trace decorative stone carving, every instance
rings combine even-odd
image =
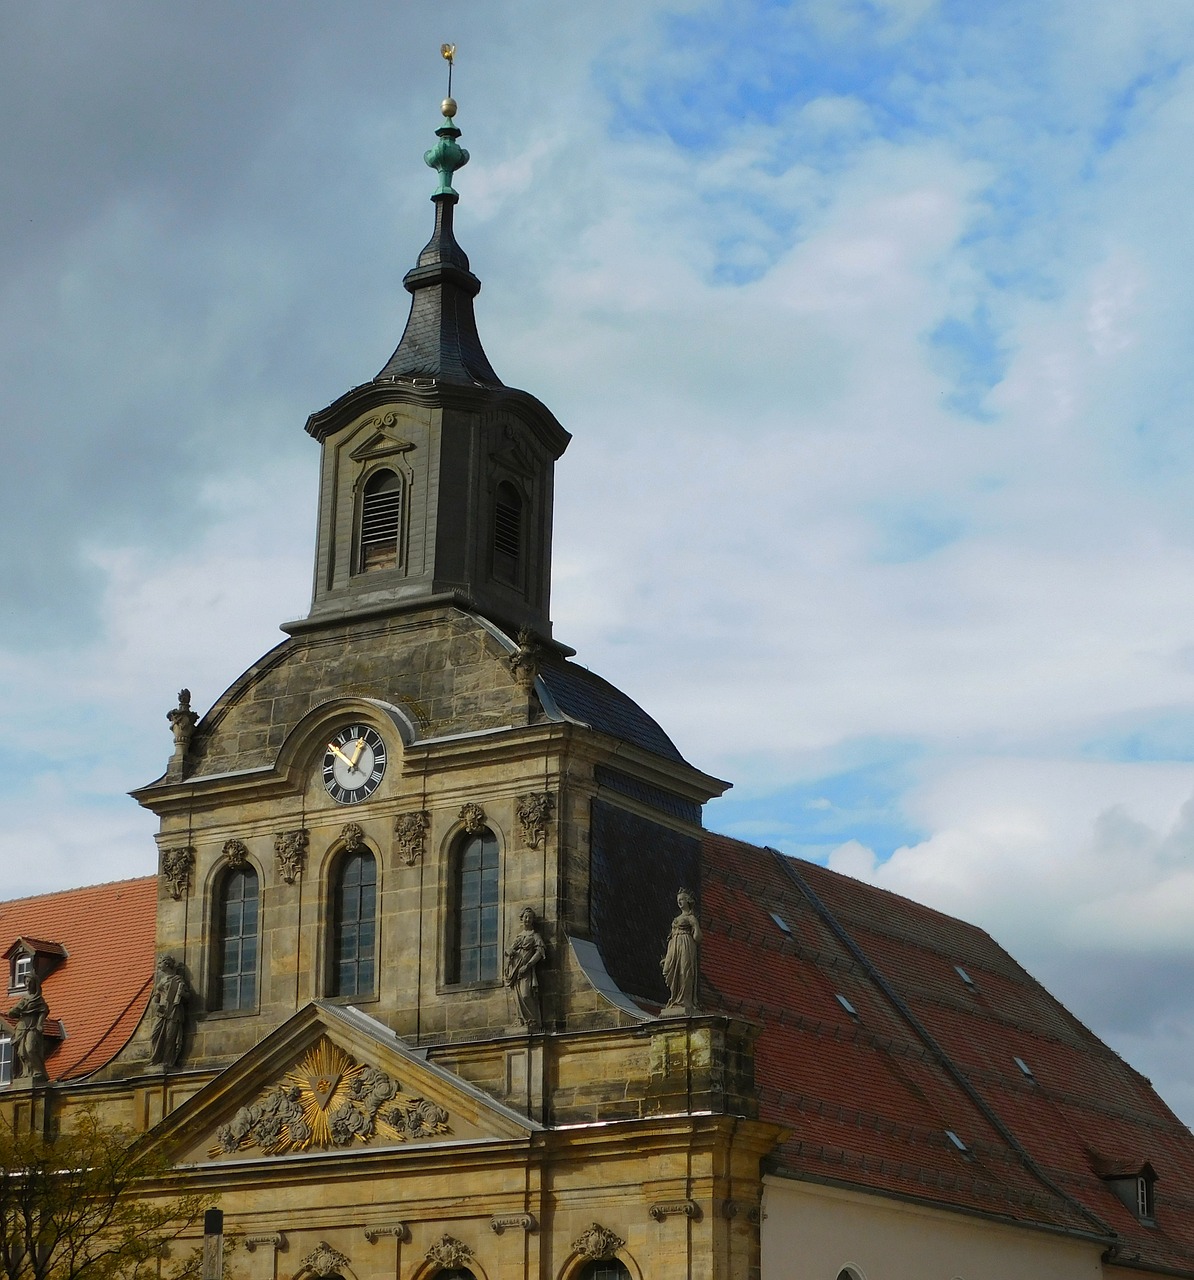
[[[467,803],[461,807],[458,817],[463,826],[466,833],[470,835],[479,834],[487,825],[487,818],[484,810],[479,804]]]
[[[522,829],[524,841],[530,848],[538,848],[545,837],[547,824],[550,820],[554,805],[554,798],[550,793],[529,793],[518,798],[517,813]]]
[[[189,689],[184,688],[179,691],[177,707],[167,712],[166,716],[173,734],[176,753],[185,755],[199,717],[191,708],[191,694]]]
[[[285,1235],[281,1232],[274,1232],[242,1237],[245,1249],[249,1252],[255,1252],[258,1247],[271,1247],[277,1252],[286,1250],[287,1244]]]
[[[573,1251],[577,1254],[595,1261],[606,1260],[613,1257],[619,1249],[624,1246],[625,1241],[614,1233],[597,1222],[593,1222],[572,1244]]]
[[[398,815],[394,822],[394,834],[399,855],[406,866],[413,866],[423,857],[425,850],[425,834],[430,824],[430,815],[425,809]]]
[[[373,1226],[365,1228],[364,1233],[365,1239],[371,1244],[375,1244],[379,1238],[392,1237],[400,1242],[409,1239],[410,1233],[406,1224],[402,1222],[397,1222],[386,1226]]]
[[[507,1229],[521,1229],[528,1232],[535,1231],[539,1228],[536,1220],[531,1214],[521,1214],[518,1215],[495,1216],[491,1218],[490,1228],[495,1234],[500,1235]]]
[[[233,838],[226,841],[222,851],[229,867],[239,869],[247,865],[249,858],[249,852],[246,844],[239,839]]]
[[[472,1255],[471,1248],[455,1237],[445,1234],[427,1250],[426,1258],[429,1263],[446,1268],[465,1266]]]
[[[177,1066],[182,1057],[185,1037],[187,1009],[193,993],[181,965],[173,955],[162,955],[158,963],[156,979],[149,1006],[152,1022],[150,1062],[169,1070]]]
[[[350,1265],[346,1255],[334,1249],[322,1240],[319,1245],[302,1259],[298,1275],[307,1270],[318,1277],[326,1278],[337,1274]]]
[[[534,691],[534,684],[539,672],[544,651],[531,628],[523,626],[517,636],[518,649],[507,657],[508,665],[518,687],[529,695]]]
[[[31,970],[25,978],[25,993],[7,1013],[7,1018],[15,1024],[12,1036],[13,1078],[29,1078],[33,1084],[45,1084],[48,1078],[45,1063],[45,1027],[49,1014],[49,1007],[41,991],[41,980]]]
[[[366,848],[363,829],[357,822],[348,822],[341,828],[341,837],[345,850],[349,852],[356,852]]]
[[[650,1206],[649,1215],[657,1222],[661,1222],[670,1216],[684,1216],[690,1219],[699,1219],[701,1215],[699,1206],[695,1201],[686,1199],[668,1202],[659,1202]]]
[[[543,937],[536,928],[536,913],[528,906],[520,912],[521,931],[515,935],[505,956],[504,981],[514,994],[517,1002],[518,1022],[533,1031],[542,1029],[543,1019],[537,969],[546,957],[546,947]]]
[[[195,861],[195,852],[192,846],[163,849],[161,856],[161,876],[171,897],[177,901],[188,893],[191,885],[191,876]]]
[[[293,884],[304,868],[309,839],[309,833],[305,828],[293,831],[276,833],[274,843],[278,871],[284,881],[289,884]]]
[[[661,1017],[687,1017],[698,1013],[697,997],[699,981],[699,947],[702,937],[695,911],[695,899],[687,889],[681,889],[676,897],[680,912],[673,920],[666,952],[661,962],[661,968],[669,989],[669,1001],[662,1011]]]
[[[296,1067],[278,1083],[265,1089],[255,1102],[238,1110],[231,1121],[218,1130],[211,1157],[257,1148],[272,1156],[295,1150],[341,1148],[378,1137],[391,1143],[415,1140],[450,1132],[448,1113],[428,1099],[403,1093],[398,1082],[377,1067],[356,1063],[352,1057],[325,1037],[312,1047]]]

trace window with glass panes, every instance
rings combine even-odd
[[[11,1084],[13,1064],[13,1042],[11,1037],[7,1035],[0,1035],[0,1085]]]
[[[227,1010],[249,1009],[255,1006],[259,927],[259,885],[255,869],[247,867],[229,871],[223,882],[220,899],[218,1007]]]
[[[367,851],[357,851],[342,858],[337,873],[333,905],[332,974],[332,994],[344,996],[371,994],[374,986],[376,928],[376,865],[373,855]]]
[[[624,1264],[615,1258],[589,1262],[580,1272],[579,1280],[630,1280],[630,1272]]]
[[[464,839],[457,850],[454,869],[453,902],[449,948],[448,980],[452,982],[473,983],[496,979],[499,973],[498,934],[498,850],[496,838],[487,830]]]

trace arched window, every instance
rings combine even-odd
[[[360,572],[396,567],[399,561],[401,526],[402,484],[400,477],[393,470],[381,469],[370,476],[364,487],[361,505],[359,567]]]
[[[253,867],[241,867],[228,872],[221,883],[218,904],[215,995],[216,1007],[227,1010],[249,1009],[255,1006],[259,926],[259,883]]]
[[[340,860],[336,872],[332,906],[331,973],[331,994],[342,996],[371,994],[374,986],[376,926],[376,862],[371,852],[364,850],[347,854]]]
[[[523,536],[524,506],[522,496],[512,483],[504,480],[497,488],[495,495],[493,537],[493,574],[496,579],[509,585],[517,587],[522,586]]]
[[[630,1280],[631,1274],[626,1266],[616,1258],[594,1261],[585,1265],[579,1273],[578,1280]]]
[[[447,980],[454,983],[474,983],[495,980],[498,975],[498,850],[496,837],[487,829],[467,837],[457,847],[452,865],[451,905],[449,925]]]

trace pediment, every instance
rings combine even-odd
[[[414,443],[400,434],[397,429],[398,417],[393,411],[374,415],[361,424],[355,434],[364,437],[350,452],[349,456],[355,461],[363,462],[410,451],[416,447]]]
[[[227,1162],[324,1152],[330,1153],[524,1137],[540,1127],[463,1080],[417,1055],[386,1027],[353,1008],[316,1002],[304,1008],[166,1118],[151,1134],[152,1143],[165,1145],[176,1163],[217,1165]]]

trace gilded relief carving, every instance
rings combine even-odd
[[[429,1099],[403,1093],[398,1082],[377,1067],[356,1063],[352,1057],[325,1037],[312,1047],[298,1065],[278,1083],[264,1090],[255,1102],[239,1109],[231,1121],[216,1132],[216,1145],[209,1150],[211,1157],[257,1148],[271,1156],[294,1150],[331,1149],[378,1138],[391,1142],[418,1140],[449,1132],[449,1114]]]

